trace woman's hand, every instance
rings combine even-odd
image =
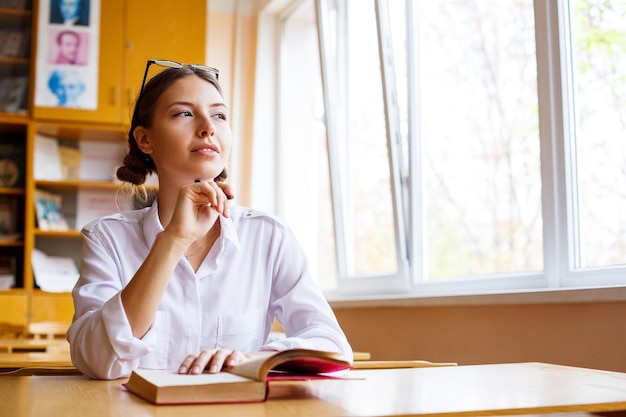
[[[196,180],[194,183],[196,192],[207,197],[209,200],[209,206],[210,206],[219,213],[228,218],[228,210],[227,201],[235,197],[229,184],[222,182],[206,181]],[[197,189],[197,185],[200,185],[200,190]]]
[[[230,368],[238,364],[242,363],[255,357],[264,356],[272,354],[274,352],[268,351],[245,354],[237,350],[221,349],[211,349],[209,350],[204,350],[197,355],[188,355],[178,369],[178,374],[201,374],[206,368],[211,373],[218,373],[224,368]]]
[[[177,198],[176,204],[169,223],[166,228],[169,233],[190,243],[204,235],[211,227],[214,223],[216,218],[216,213],[228,217],[228,200],[234,198],[231,188],[228,184],[222,182],[206,181],[197,181],[181,188]]]

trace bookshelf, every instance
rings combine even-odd
[[[26,323],[28,304],[28,292],[25,288],[24,273],[24,268],[26,256],[24,221],[24,214],[26,202],[26,142],[28,126],[28,121],[25,117],[4,115],[0,116],[0,161],[5,161],[0,163],[7,172],[7,176],[0,174],[5,181],[0,188],[0,204],[7,209],[2,216],[0,235],[0,280],[0,311],[3,315],[4,323],[22,327]]]
[[[100,0],[100,44],[98,90],[98,104],[95,110],[34,106],[35,80],[37,61],[37,27],[39,6],[43,0],[0,0],[0,29],[23,32],[22,43],[18,54],[9,56],[0,52],[0,78],[27,77],[28,81],[17,107],[3,107],[0,93],[0,147],[9,140],[18,142],[25,159],[19,169],[21,184],[8,187],[0,183],[0,229],[2,216],[2,200],[15,200],[16,211],[15,232],[20,238],[3,239],[0,231],[0,279],[2,275],[2,256],[15,256],[15,283],[8,289],[0,289],[0,331],[5,326],[27,329],[30,322],[57,321],[69,322],[73,315],[73,305],[70,292],[48,292],[38,288],[30,261],[33,251],[40,250],[50,255],[69,256],[79,265],[81,246],[80,225],[76,225],[78,197],[88,194],[116,196],[120,185],[111,180],[44,178],[36,178],[35,156],[37,136],[42,135],[79,145],[86,142],[126,142],[129,116],[148,59],[162,58],[192,63],[205,63],[206,0],[188,0],[185,8],[173,8],[170,0]],[[42,230],[38,227],[35,203],[35,192],[38,188],[62,196],[63,210],[69,226],[68,230]],[[0,180],[3,166],[0,162]]]
[[[30,0],[15,0],[11,1],[3,0],[0,4],[0,113],[27,115],[28,87],[29,87],[32,15]]]

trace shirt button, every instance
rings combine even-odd
[[[249,210],[245,215],[245,217],[250,218],[248,217],[252,217],[253,213],[253,210]]]

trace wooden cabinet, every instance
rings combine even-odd
[[[206,0],[185,0],[185,8],[170,0],[101,0],[100,44],[98,80],[98,110],[84,110],[56,107],[34,107],[34,85],[37,30],[38,6],[42,0],[27,0],[25,9],[0,9],[0,28],[29,28],[32,42],[23,55],[11,57],[0,56],[0,80],[4,76],[29,76],[27,97],[18,111],[7,113],[0,108],[0,147],[10,139],[19,144],[24,159],[20,169],[22,184],[10,187],[0,185],[0,206],[4,200],[13,201],[16,208],[15,235],[3,238],[0,213],[0,262],[5,255],[15,257],[15,282],[11,289],[0,289],[0,331],[3,324],[26,328],[30,322],[47,321],[69,321],[74,313],[70,293],[53,293],[40,290],[36,283],[31,262],[31,255],[35,249],[41,249],[51,255],[72,256],[78,265],[81,248],[80,234],[76,228],[66,231],[43,231],[36,226],[35,189],[42,189],[60,194],[71,203],[75,204],[77,194],[83,190],[108,191],[114,198],[119,186],[112,181],[49,180],[34,177],[34,162],[36,138],[39,134],[71,141],[126,141],[132,106],[140,87],[148,59],[168,59],[186,63],[205,63]],[[151,76],[159,70],[151,67]],[[2,176],[2,165],[0,161],[0,180]]]
[[[0,5],[0,84],[0,326],[25,326],[28,320],[29,291],[24,279],[24,267],[27,256],[25,241],[25,208],[27,198],[26,181],[28,170],[27,160],[28,102],[31,68],[31,35],[33,17],[30,2],[9,6],[9,3]]]
[[[26,186],[26,198],[29,202],[26,211],[26,228],[25,253],[31,253],[36,249],[42,251],[44,255],[71,258],[76,266],[80,265],[80,255],[82,244],[79,230],[82,225],[77,223],[81,193],[97,194],[114,208],[105,214],[130,209],[130,204],[124,205],[124,201],[119,193],[120,184],[114,181],[112,176],[99,179],[61,179],[53,180],[40,178],[30,174]],[[28,141],[32,145],[29,150],[29,158],[33,161],[38,142],[35,138],[40,135],[50,138],[62,139],[66,144],[73,142],[78,146],[82,142],[90,142],[94,144],[114,144],[118,148],[125,149],[127,131],[124,127],[117,125],[88,123],[32,121]],[[24,278],[27,288],[31,289],[30,294],[31,300],[29,314],[31,322],[50,321],[70,322],[73,315],[73,303],[69,292],[59,293],[42,291],[38,286],[31,262],[24,265]],[[60,196],[63,202],[62,211],[69,226],[69,230],[42,230],[38,224],[34,200],[37,189]],[[119,157],[117,164],[121,163],[122,152]]]
[[[28,292],[27,285],[24,279],[24,267],[27,254],[25,243],[25,217],[24,213],[27,200],[26,180],[28,167],[26,162],[28,121],[22,117],[6,115],[0,115],[0,284],[0,324],[19,326],[26,325],[28,318]]]
[[[147,59],[167,59],[189,63],[204,63],[205,58],[206,8],[206,0],[186,0],[184,8],[169,0],[101,0],[101,9],[98,102],[98,110],[84,110],[49,107],[34,107],[34,117],[38,119],[120,124],[125,125],[130,123],[131,109],[140,88],[146,65]]]

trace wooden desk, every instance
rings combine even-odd
[[[270,385],[270,398],[267,402],[243,404],[155,406],[126,391],[121,384],[126,380],[106,381],[94,381],[82,376],[58,376],[0,377],[0,415],[16,417],[37,416],[81,417],[87,415],[183,417],[200,415],[277,417],[288,416],[443,416],[502,415],[552,413],[577,413],[569,415],[588,416],[588,412],[602,412],[626,410],[626,374],[535,363],[447,367],[351,371],[350,376],[364,379],[340,380],[322,380],[295,382],[275,382]]]
[[[0,353],[34,352],[62,352],[69,351],[69,342],[65,340],[55,339],[0,339]]]
[[[73,366],[71,360],[69,351],[65,352],[30,352],[8,353],[0,353],[0,372],[4,370],[26,367],[66,367]]]

